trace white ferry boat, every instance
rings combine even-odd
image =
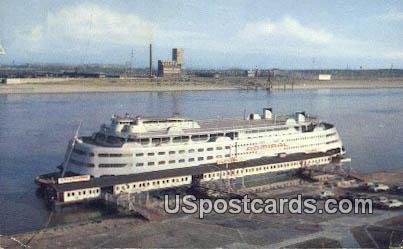
[[[294,170],[315,165],[328,164],[336,157],[342,156],[345,152],[341,139],[334,125],[319,120],[302,112],[291,115],[275,115],[270,108],[264,108],[262,115],[253,113],[243,118],[197,121],[180,117],[160,118],[148,118],[137,116],[113,116],[109,125],[105,124],[101,125],[100,130],[91,136],[75,137],[68,147],[61,177],[67,176],[88,176],[85,181],[67,184],[69,180],[62,180],[62,184],[54,184],[55,191],[63,195],[63,201],[84,199],[89,194],[74,193],[87,189],[96,191],[98,197],[107,188],[115,194],[126,192],[138,192],[189,184],[196,178],[202,181],[216,180],[228,177],[241,177],[247,175]],[[40,180],[45,181],[43,176]]]
[[[281,116],[273,115],[271,109],[264,109],[264,115],[252,114],[246,119],[230,119],[199,121],[177,117],[167,118],[148,118],[125,116],[113,116],[110,125],[103,124],[98,132],[94,133],[91,137],[81,137],[77,139],[71,156],[66,166],[70,171],[80,174],[90,175],[94,177],[124,175],[155,171],[198,166],[208,164],[220,164],[245,161],[265,157],[285,156],[291,154],[336,151],[340,154],[344,153],[343,145],[336,129],[333,125],[320,121],[316,118],[307,116],[302,112],[292,116]]]

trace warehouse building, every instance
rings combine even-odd
[[[158,76],[161,77],[180,77],[182,72],[182,68],[184,61],[184,49],[180,48],[173,48],[172,51],[172,60],[158,60]]]
[[[165,60],[158,60],[158,76],[161,77],[180,77],[181,75],[181,66],[176,63],[178,62],[175,61]]]

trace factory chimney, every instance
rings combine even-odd
[[[150,42],[149,49],[149,75],[151,79],[152,76],[152,45]]]

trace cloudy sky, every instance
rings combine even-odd
[[[391,68],[403,68],[403,1],[358,1],[245,1],[241,0],[223,1],[173,0],[155,1],[88,1],[84,0],[58,1],[42,0],[24,1],[0,0],[0,42],[6,51],[6,55],[0,55],[0,63],[23,63],[27,62],[80,64],[87,63],[114,63],[123,64],[131,59],[131,50],[134,50],[134,66],[144,68],[147,64],[148,43],[153,42],[155,59],[170,59],[171,47],[183,47],[185,51],[185,60],[187,68],[227,68],[231,67],[254,68],[347,68]]]

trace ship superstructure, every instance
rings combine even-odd
[[[340,155],[344,153],[344,149],[336,128],[331,124],[322,122],[317,118],[309,116],[302,112],[291,115],[274,115],[271,108],[264,108],[263,115],[251,114],[246,118],[196,121],[189,119],[176,117],[166,118],[152,118],[134,117],[127,114],[123,116],[113,116],[109,125],[103,124],[99,130],[90,137],[79,137],[76,141],[73,151],[66,165],[69,171],[79,174],[90,175],[94,177],[124,175],[191,167],[249,161],[260,158],[285,156],[299,153],[306,154],[321,152],[331,152],[335,155]]]
[[[196,185],[202,182],[238,178],[259,174],[289,172],[315,166],[325,165],[341,159],[345,151],[335,126],[301,112],[291,115],[274,115],[271,108],[264,108],[262,115],[254,113],[242,118],[196,121],[180,117],[160,118],[146,118],[138,116],[113,116],[110,124],[101,125],[100,130],[91,136],[76,136],[70,141],[61,171],[38,176],[35,181],[46,193],[47,198],[54,207],[90,200],[104,199],[111,195],[132,194],[188,185]]]

